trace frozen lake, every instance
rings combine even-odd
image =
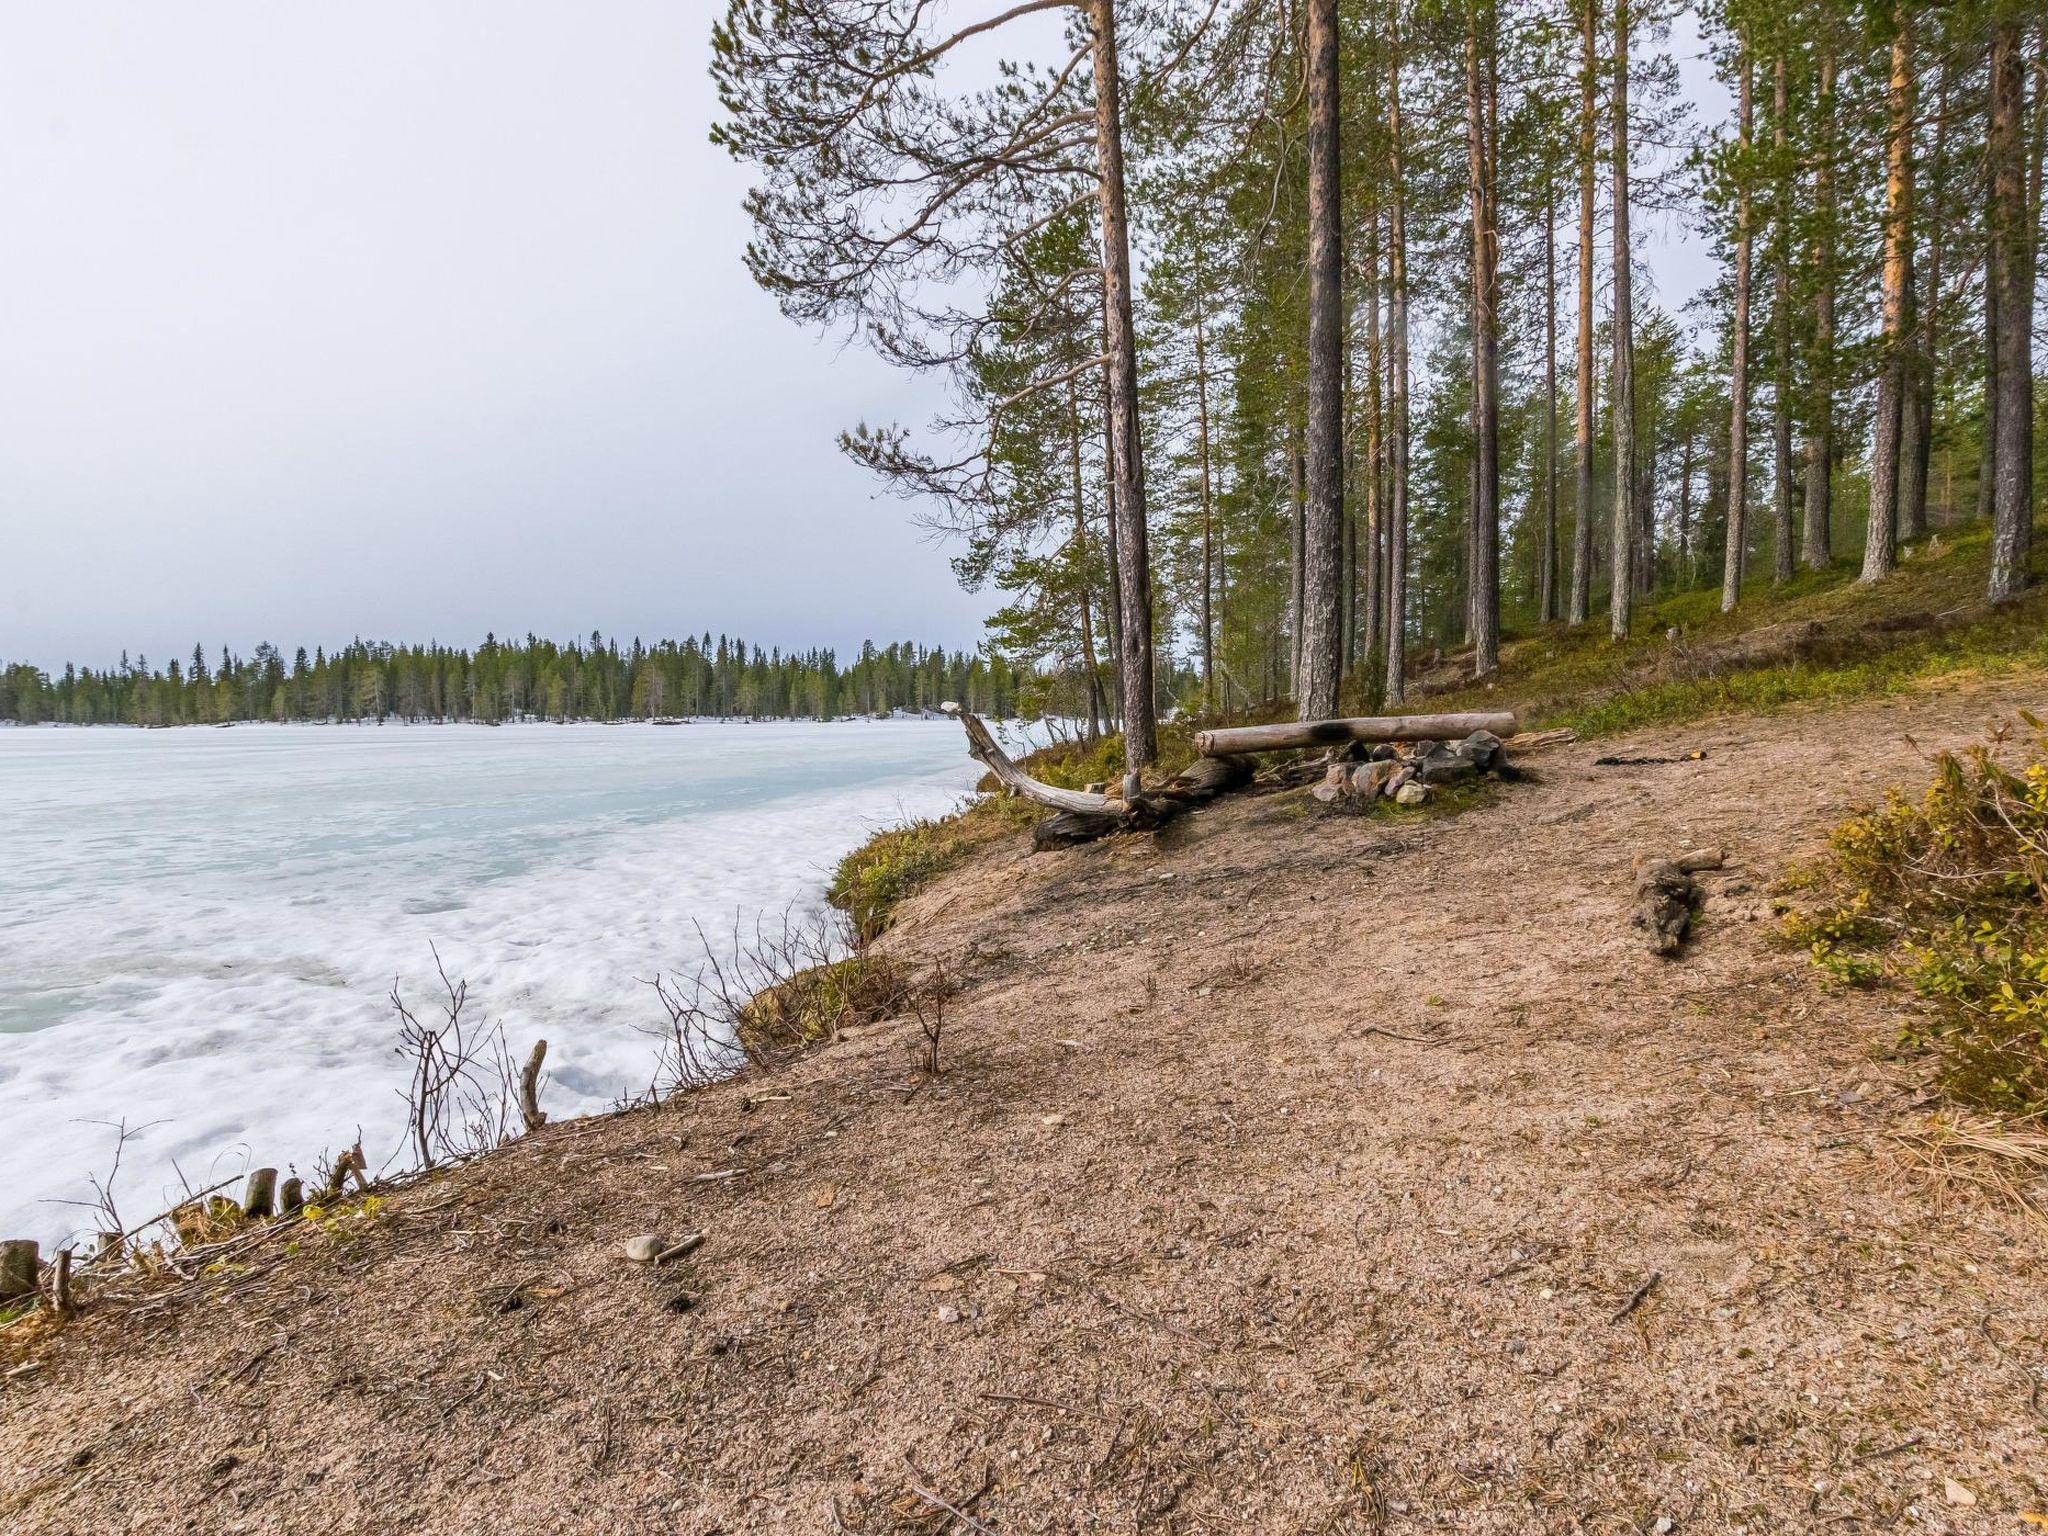
[[[115,1133],[97,1121],[158,1122],[129,1144],[116,1193],[130,1223],[161,1209],[180,1169],[195,1188],[259,1163],[311,1172],[322,1151],[348,1146],[360,1125],[373,1169],[398,1148],[403,1119],[389,990],[395,977],[425,1019],[435,986],[431,945],[470,988],[472,1014],[504,1022],[515,1052],[549,1039],[547,1107],[556,1118],[597,1110],[649,1086],[656,1044],[642,1029],[662,1020],[646,980],[695,960],[694,920],[710,929],[819,900],[834,862],[877,827],[948,810],[979,777],[957,725],[933,720],[834,723],[190,728],[166,731],[0,728],[0,1235],[54,1239],[95,1222],[51,1201],[86,1196],[85,1175],[107,1169]]]

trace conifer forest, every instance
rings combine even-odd
[[[1171,701],[1220,715],[1288,701],[1306,718],[1402,701],[1418,654],[1455,656],[1481,680],[1498,667],[1503,633],[1581,625],[1628,637],[1652,595],[1700,586],[1729,610],[1806,572],[1841,568],[1878,583],[1927,539],[1973,519],[1993,528],[1988,600],[2007,599],[2030,582],[2042,407],[2036,377],[2043,157],[2048,145],[2048,13],[2026,0],[1722,0],[1692,9],[1636,0],[1039,0],[940,7],[925,0],[732,0],[713,37],[721,143],[752,171],[750,268],[791,318],[945,381],[940,420],[850,425],[842,446],[956,544],[958,575],[1002,594],[991,647],[1042,662],[1067,712],[1123,727],[1131,769],[1154,757],[1153,718]],[[1656,256],[1676,228],[1713,273],[1694,298],[1666,302]]]

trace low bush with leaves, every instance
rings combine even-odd
[[[1895,978],[1914,988],[1926,1004],[1908,1028],[1909,1043],[1929,1046],[1938,1054],[1944,1088],[1960,1100],[2007,1114],[2048,1118],[2048,725],[2025,713],[2016,727],[2001,728],[1988,743],[1935,757],[1933,781],[1918,801],[1894,791],[1877,807],[1835,828],[1826,855],[1794,879],[1798,908],[1786,920],[1788,933],[1809,948],[1817,964],[1839,983],[1864,984]]]

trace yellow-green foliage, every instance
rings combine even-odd
[[[970,814],[922,821],[877,834],[841,859],[827,893],[829,902],[848,914],[860,943],[876,938],[892,924],[899,905],[955,864],[978,841],[969,825]]]
[[[1836,980],[1861,983],[1896,974],[1928,1003],[1908,1037],[1938,1051],[1945,1086],[1959,1098],[2010,1114],[2048,1115],[2048,726],[2024,713],[2017,743],[2005,731],[1992,743],[1936,757],[1933,782],[1917,802],[1893,791],[1882,805],[1835,828],[1826,855],[1796,879],[1801,908],[1786,919],[1787,929]]]
[[[885,956],[864,954],[802,970],[788,980],[758,992],[740,1012],[737,1024],[743,1043],[786,1048],[806,1045],[835,1036],[841,1028],[891,1015],[904,1007],[910,985],[907,966]]]
[[[1801,702],[1839,702],[1905,691],[1939,678],[2048,666],[2048,590],[1992,608],[1982,600],[1989,555],[1987,530],[1975,526],[1930,538],[1895,574],[1872,586],[1859,585],[1848,562],[1825,572],[1802,572],[1783,587],[1771,586],[1767,572],[1751,580],[1734,615],[1719,612],[1719,587],[1688,590],[1640,608],[1632,637],[1620,645],[1609,639],[1604,621],[1510,636],[1492,683],[1411,696],[1411,708],[1518,708],[1525,728],[1568,726],[1588,737],[1730,713],[1764,712]],[[1819,630],[1776,656],[1745,655],[1744,645],[1765,627],[1811,625]]]
[[[901,904],[957,864],[973,848],[1021,828],[1044,811],[1027,803],[990,794],[959,813],[879,833],[840,861],[827,892],[829,901],[850,916],[859,942],[866,943],[889,929]],[[1110,733],[1091,743],[1075,740],[1048,746],[1021,759],[1020,766],[1039,781],[1067,789],[1120,780],[1123,770],[1122,736]],[[1194,757],[1191,726],[1165,724],[1160,729],[1161,764],[1176,772]],[[981,781],[984,792],[997,788],[992,774]]]

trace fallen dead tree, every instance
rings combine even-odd
[[[1382,743],[1451,740],[1482,731],[1504,739],[1519,732],[1519,718],[1510,710],[1409,716],[1347,718],[1222,728],[1196,733],[1195,750],[1204,757],[1349,745],[1353,743]]]
[[[960,719],[968,737],[970,755],[983,764],[1007,790],[1057,813],[1032,827],[1034,848],[1045,849],[1091,841],[1115,832],[1153,829],[1229,791],[1251,783],[1256,769],[1243,755],[1203,756],[1178,776],[1157,788],[1124,796],[1066,789],[1031,778],[1011,759],[977,715],[948,702],[943,708]]]

